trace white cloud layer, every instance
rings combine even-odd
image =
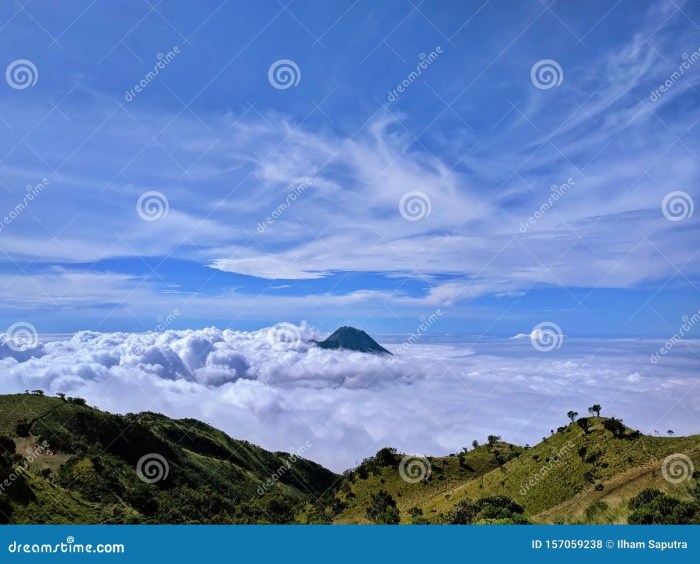
[[[548,353],[535,351],[528,339],[480,340],[474,343],[417,344],[401,348],[405,351],[393,363],[386,357],[319,349],[306,342],[320,335],[304,323],[298,329],[299,341],[290,345],[271,341],[269,329],[250,332],[210,329],[138,334],[81,332],[66,340],[49,341],[18,354],[0,337],[0,392],[9,393],[40,388],[51,394],[58,392],[85,397],[91,405],[114,412],[158,411],[173,417],[193,417],[209,422],[236,438],[250,440],[272,450],[291,450],[309,440],[313,445],[309,457],[340,472],[384,446],[437,455],[455,451],[494,432],[513,442],[533,443],[563,423],[569,408],[584,413],[587,406],[600,402],[604,414],[614,415],[645,432],[673,430],[678,434],[700,432],[700,387],[696,372],[698,342],[681,342],[657,364],[649,363],[650,354],[658,349],[658,343],[644,340],[601,341],[591,340],[566,340],[561,348]],[[390,349],[399,350],[399,344],[382,343]]]

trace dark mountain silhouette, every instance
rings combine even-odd
[[[323,341],[311,341],[318,346],[325,349],[342,349],[375,354],[393,355],[392,353],[381,346],[364,331],[349,326],[345,326],[338,329]]]

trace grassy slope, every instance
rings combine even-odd
[[[269,452],[244,441],[238,441],[205,424],[191,419],[175,420],[154,413],[120,416],[46,397],[25,394],[0,397],[0,434],[14,437],[19,454],[45,438],[56,454],[37,456],[25,478],[24,490],[17,487],[14,493],[23,498],[16,504],[12,519],[17,522],[123,522],[144,520],[131,501],[142,485],[135,477],[135,464],[142,455],[153,452],[162,453],[170,463],[169,479],[155,486],[168,499],[178,487],[200,491],[207,486],[235,504],[253,497],[258,486],[284,465],[288,455]],[[604,418],[592,418],[593,425],[586,434],[574,423],[529,449],[501,443],[492,448],[481,446],[463,455],[430,458],[432,470],[430,480],[411,485],[400,478],[397,465],[384,467],[362,479],[355,471],[335,495],[346,505],[335,521],[339,523],[364,523],[371,494],[383,489],[395,497],[403,522],[410,521],[409,508],[419,506],[430,521],[439,523],[460,500],[500,495],[511,497],[525,508],[527,517],[534,522],[625,522],[628,516],[627,501],[645,487],[656,487],[683,498],[691,481],[674,486],[660,476],[661,461],[670,454],[685,453],[700,469],[700,436],[670,438],[635,435],[628,429],[624,438],[617,438],[603,427]],[[310,461],[299,460],[285,473],[277,490],[292,499],[309,499],[325,491],[338,477]],[[16,426],[22,419],[34,419],[29,437],[17,437]],[[51,468],[54,476],[47,480],[39,475],[42,469]],[[559,453],[559,462],[552,460]]]
[[[396,468],[383,467],[379,475],[370,475],[366,480],[357,480],[350,485],[353,496],[338,495],[349,505],[336,519],[342,523],[367,523],[365,512],[371,494],[383,488],[394,497],[401,512],[402,522],[409,522],[408,508],[419,506],[428,519],[437,521],[451,510],[456,503],[465,498],[476,499],[489,496],[504,495],[512,498],[525,508],[527,517],[534,522],[625,522],[627,517],[626,501],[646,487],[658,487],[684,498],[688,482],[675,487],[662,478],[660,470],[663,458],[673,453],[684,453],[692,459],[696,468],[700,468],[700,435],[675,438],[635,436],[628,429],[626,438],[616,438],[602,426],[604,418],[592,418],[593,426],[586,435],[575,423],[528,450],[513,447],[514,452],[523,452],[498,468],[485,445],[467,454],[465,460],[475,469],[489,470],[481,477],[481,472],[471,473],[460,470],[458,457],[432,458],[432,479],[429,483],[408,484],[402,480]],[[603,500],[608,506],[606,511],[584,512],[592,503]],[[551,458],[561,452],[560,460],[554,463]],[[602,490],[597,491],[594,484],[602,484]],[[526,486],[533,479],[535,485]]]
[[[245,441],[238,441],[201,422],[189,419],[175,420],[153,413],[119,416],[53,398],[24,394],[0,396],[0,434],[13,438],[20,454],[45,439],[55,454],[38,456],[31,465],[21,486],[17,483],[9,492],[16,497],[12,519],[17,522],[99,522],[138,519],[139,513],[128,500],[140,496],[140,488],[158,488],[158,493],[176,488],[199,490],[206,486],[233,503],[256,498],[258,487],[285,466],[277,492],[295,499],[303,499],[326,490],[338,479],[335,474],[310,461],[301,458],[287,467],[288,454],[268,452]],[[169,478],[153,486],[146,486],[138,480],[135,470],[138,460],[148,453],[159,453],[167,459],[170,471]],[[24,420],[32,420],[30,436],[18,437],[17,424]],[[44,479],[38,473],[45,468],[52,468],[52,478]],[[201,508],[192,507],[194,518]],[[29,490],[20,496],[20,488]]]

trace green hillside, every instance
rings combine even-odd
[[[153,413],[113,415],[88,406],[78,398],[52,398],[31,394],[0,396],[0,478],[15,477],[0,495],[0,518],[6,522],[77,523],[131,522],[198,523],[223,522],[291,522],[300,505],[331,488],[339,477],[315,463],[287,453],[271,453],[245,441],[235,440],[204,423],[189,419],[175,420]],[[164,468],[156,461],[143,467],[144,480],[139,479],[136,468],[143,456],[152,461],[154,453],[167,461],[167,477],[148,484]],[[13,469],[25,465],[27,470],[19,474]]]
[[[626,427],[614,418],[589,417],[563,427],[534,447],[523,448],[501,442],[492,437],[492,444],[482,445],[467,452],[446,457],[429,457],[430,470],[428,478],[412,484],[401,478],[400,467],[403,455],[384,449],[352,471],[346,472],[344,482],[335,495],[338,511],[332,518],[339,523],[369,523],[373,520],[366,509],[380,496],[396,506],[401,523],[448,523],[460,521],[459,510],[474,511],[478,500],[490,497],[484,522],[581,523],[589,522],[604,523],[627,522],[633,511],[629,505],[630,500],[648,488],[658,489],[674,500],[694,503],[690,519],[700,520],[698,473],[691,470],[700,467],[700,436],[671,438],[646,436]],[[675,484],[663,478],[661,469],[665,457],[681,454],[690,458],[692,468],[681,461],[681,470],[691,472],[687,479]],[[517,512],[512,512],[511,501],[519,507]]]
[[[247,442],[234,439],[204,423],[191,419],[175,420],[156,413],[113,415],[88,406],[79,398],[49,398],[37,393],[0,396],[0,523],[416,523],[700,523],[700,436],[660,437],[641,435],[614,418],[596,417],[581,418],[561,427],[534,447],[507,444],[495,436],[449,457],[407,457],[388,447],[339,476],[304,458],[302,453],[271,453]]]

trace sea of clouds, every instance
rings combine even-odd
[[[403,346],[399,337],[381,339],[383,346],[403,353],[395,358],[315,347],[310,340],[324,337],[304,322],[298,326],[269,329],[248,332],[213,328],[142,333],[115,333],[81,332],[69,337],[48,339],[17,350],[0,334],[0,394],[36,389],[83,397],[92,405],[116,413],[156,411],[178,418],[191,417],[208,422],[236,438],[249,440],[271,450],[294,451],[309,441],[306,456],[339,472],[388,445],[405,452],[438,455],[455,452],[493,432],[512,442],[533,444],[566,421],[565,412],[574,409],[583,415],[590,404],[601,403],[604,414],[620,417],[629,425],[648,433],[673,429],[676,434],[700,433],[699,341],[680,341],[661,362],[651,363],[650,356],[660,345],[650,340],[579,340],[566,338],[558,349],[546,352],[536,350],[528,338],[506,339],[467,338],[434,340]]]

